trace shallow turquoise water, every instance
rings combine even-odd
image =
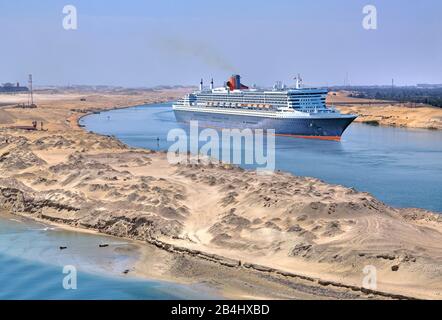
[[[114,238],[55,229],[42,224],[28,221],[24,222],[17,221],[13,218],[0,217],[0,299],[83,299],[196,299],[212,297],[201,288],[179,285],[171,283],[158,281],[148,281],[121,275],[123,271],[136,256],[115,251],[115,248],[126,248],[132,244]],[[77,267],[77,290],[67,290],[62,286],[65,275],[62,268],[68,264]],[[97,248],[100,243],[110,243],[108,248]],[[60,250],[58,246],[67,246],[67,250]]]
[[[340,184],[369,192],[388,204],[399,207],[417,207],[442,212],[442,132],[437,131],[383,127],[377,127],[353,123],[345,133],[341,142],[324,141],[283,137],[276,137],[276,168],[298,175],[316,177],[331,183]],[[166,140],[169,130],[181,126],[176,123],[170,103],[110,111],[81,118],[81,124],[85,125],[87,129],[98,133],[116,136],[128,145],[165,151],[171,143]]]

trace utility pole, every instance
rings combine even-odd
[[[29,88],[28,104],[31,108],[34,104],[33,97],[33,85],[32,74],[29,74],[28,84]]]
[[[347,71],[345,76],[344,83],[344,87],[350,87],[349,74]]]

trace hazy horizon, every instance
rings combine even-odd
[[[180,87],[185,88],[198,88],[199,84],[156,84],[149,86],[127,86],[115,84],[116,85],[98,84],[90,84],[74,83],[69,85],[47,84],[43,84],[33,85],[34,90],[44,90],[54,88],[70,88],[74,89],[78,87],[96,87],[130,89],[136,90],[151,89],[166,87],[176,88]],[[389,88],[391,87],[391,83],[389,84],[362,84],[354,85],[330,84],[328,86],[324,85],[324,86],[318,85],[315,87],[344,88],[351,88],[376,87],[383,88],[381,87]],[[436,83],[420,83],[418,84],[414,84],[394,85],[395,89],[396,88],[419,87],[416,85],[423,85],[421,84],[437,86],[438,89],[442,84]],[[272,88],[272,85],[257,85],[257,88]],[[19,85],[22,86],[27,87],[28,83],[24,81]],[[209,87],[209,83],[208,82],[204,83],[204,87]],[[294,84],[289,83],[287,87],[294,87]],[[7,83],[8,82],[0,82],[0,85]],[[23,93],[21,92],[17,92],[16,94]],[[221,86],[224,84],[220,84],[217,86]]]
[[[233,73],[242,74],[244,84],[268,86],[279,80],[289,85],[293,83],[292,78],[300,72],[306,85],[324,86],[355,85],[389,85],[393,77],[397,86],[421,83],[442,83],[442,54],[442,41],[439,35],[442,30],[442,3],[435,0],[423,0],[418,3],[405,3],[399,0],[383,1],[341,0],[295,1],[285,0],[257,4],[252,1],[226,1],[216,6],[203,1],[133,1],[129,4],[122,2],[97,0],[92,3],[85,0],[35,2],[20,0],[0,3],[0,26],[3,31],[0,83],[18,81],[25,86],[29,72],[33,74],[35,86],[100,85],[131,87],[152,87],[160,85],[197,85],[200,78],[204,78],[207,85],[212,77],[219,86]],[[378,27],[375,31],[362,28],[363,7],[369,4],[377,6]],[[68,4],[76,6],[78,15],[78,30],[63,30],[63,7]]]

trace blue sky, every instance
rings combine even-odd
[[[403,1],[397,0],[290,0],[260,1],[237,0],[211,1],[134,0],[128,1],[81,0],[11,1],[1,0],[0,5],[1,54],[0,65],[0,82],[13,81],[25,82],[27,73],[33,73],[36,85],[97,84],[132,86],[150,86],[162,84],[197,84],[201,76],[208,81],[212,76],[219,85],[233,72],[240,73],[247,84],[270,85],[278,79],[290,84],[294,75],[301,72],[306,83],[312,85],[344,84],[347,72],[351,84],[389,84],[394,77],[396,84],[442,83],[442,0]],[[368,4],[376,5],[378,12],[378,29],[369,31],[362,28],[362,8]],[[63,7],[68,4],[76,6],[78,13],[78,30],[65,31],[62,26]]]

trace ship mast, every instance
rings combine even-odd
[[[297,77],[294,78],[295,82],[295,87],[296,89],[300,89],[302,85],[302,79],[299,73],[297,76]]]

